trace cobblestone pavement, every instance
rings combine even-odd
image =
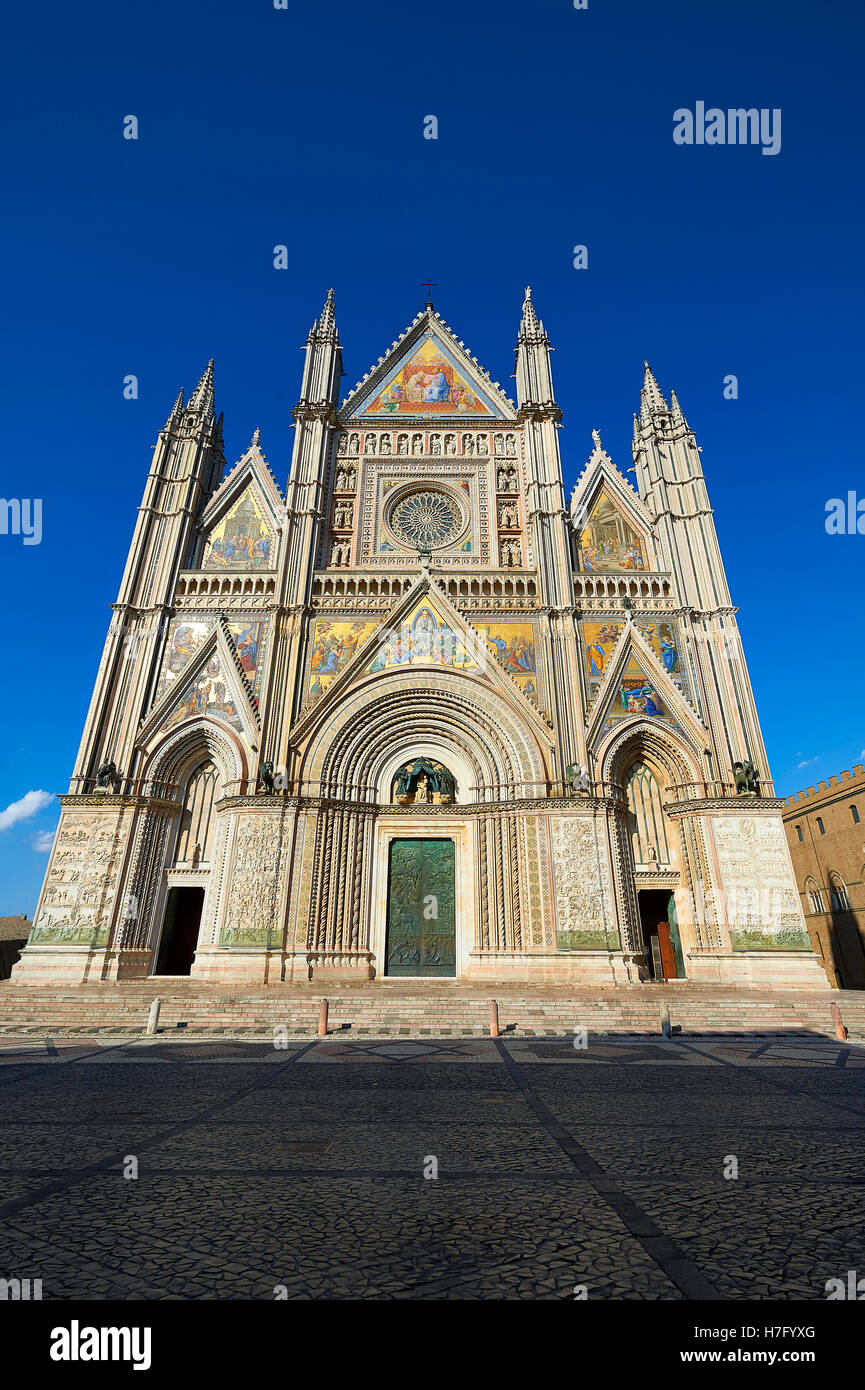
[[[334,1037],[276,1049],[264,1042],[135,1040],[128,1042],[3,1040],[0,1051],[0,1278],[42,1279],[44,1299],[573,1298],[578,1285],[593,1299],[824,1300],[826,1281],[865,1267],[865,1046],[804,1038],[590,1039],[584,1051],[567,1040],[426,1039],[350,1042]]]

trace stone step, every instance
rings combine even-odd
[[[865,992],[832,992],[774,995],[765,990],[721,989],[690,985],[628,987],[615,991],[547,985],[528,992],[525,987],[456,984],[425,986],[380,984],[334,987],[328,994],[330,1031],[367,1035],[401,1033],[484,1035],[488,1030],[490,998],[498,998],[501,1028],[530,1035],[567,1035],[582,1026],[596,1033],[659,1034],[661,1004],[668,1005],[672,1023],[691,1033],[744,1033],[805,1032],[834,1036],[830,1002],[838,1003],[851,1036],[865,1036]],[[154,996],[162,1000],[160,1031],[192,1034],[268,1033],[280,1025],[299,1036],[315,1033],[322,987],[280,985],[256,990],[153,980],[124,984],[101,982],[77,987],[0,984],[0,1034],[55,1032],[59,1034],[106,1032],[142,1033]]]

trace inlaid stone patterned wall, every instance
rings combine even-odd
[[[524,899],[529,919],[528,928],[524,938],[524,945],[536,947],[555,947],[554,917],[552,910],[549,878],[546,868],[548,862],[549,842],[547,818],[539,816],[522,817],[523,850],[522,855],[523,871],[522,875],[526,888]]]
[[[606,846],[600,842],[602,826],[589,816],[554,816],[550,818],[556,897],[557,943],[560,948],[579,949],[620,949],[618,933],[615,928],[616,912]]]
[[[96,811],[64,811],[58,832],[37,920],[30,938],[31,943],[56,943],[102,947],[107,944],[120,871],[131,821],[131,813],[105,816]]]
[[[733,948],[740,950],[793,949],[810,950],[810,942],[790,869],[789,854],[781,817],[739,816],[714,817],[713,828]]]

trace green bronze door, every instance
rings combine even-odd
[[[454,977],[456,973],[455,930],[455,846],[451,839],[393,839],[390,845],[386,958],[386,975],[393,976]]]

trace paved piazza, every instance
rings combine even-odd
[[[566,1038],[346,1041],[338,1036],[276,1048],[262,1042],[138,1040],[127,1042],[3,1039],[0,1048],[2,1276],[43,1279],[43,1299],[574,1298],[578,1284],[594,1299],[823,1300],[825,1281],[865,1267],[865,1210],[862,1155],[865,1126],[865,1047],[814,1040],[590,1038],[584,1052]],[[731,1154],[738,1161],[738,1178],[723,1176]],[[124,1178],[130,1156],[138,1161],[138,1178]]]

